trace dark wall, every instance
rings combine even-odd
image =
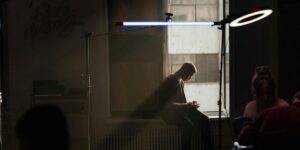
[[[279,36],[279,85],[280,83],[279,91],[279,95],[283,98],[287,100],[291,99],[293,94],[300,89],[300,82],[299,78],[300,68],[299,64],[300,52],[300,30],[299,32],[300,21],[298,20],[299,16],[300,3],[299,1],[285,0],[279,0],[278,11],[279,13],[278,18],[279,24],[278,28]]]
[[[297,19],[298,11],[300,7],[300,2],[293,0],[265,1],[253,1],[249,0],[245,1],[240,1],[236,0],[231,2],[230,8],[231,13],[238,12],[254,7],[260,6],[272,8],[273,10],[273,14],[267,18],[259,22],[240,28],[231,28],[230,32],[231,40],[231,84],[231,111],[232,116],[236,116],[241,115],[246,104],[248,102],[252,99],[250,88],[250,81],[254,68],[259,65],[269,65],[271,68],[277,82],[277,95],[289,102],[293,95],[299,88],[300,81],[298,75],[300,71],[299,62],[298,62],[300,55],[299,32],[298,28],[300,23]]]
[[[236,28],[230,28],[230,65],[230,71],[231,75],[230,78],[231,86],[230,90],[231,94],[231,116],[235,117],[236,116],[241,115],[245,106],[252,98],[250,87],[250,81],[255,67],[261,65],[269,65],[271,68],[275,77],[277,77],[277,59],[278,55],[277,44],[277,1],[261,0],[235,0],[230,2],[230,11],[232,14],[245,12],[245,11],[255,7],[258,8],[263,7],[267,7],[273,9],[273,13],[271,15],[264,19],[249,25]]]

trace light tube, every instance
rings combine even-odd
[[[217,24],[214,22],[179,22],[173,21],[175,22],[169,21],[123,21],[125,22],[121,22],[117,23],[117,25],[126,26],[213,26]],[[270,9],[265,9],[263,10],[255,11],[255,12],[248,14],[242,16],[235,19],[231,22],[230,23],[230,27],[237,27],[253,23],[254,22],[258,21],[268,16],[272,13],[272,10]],[[249,18],[257,15],[261,15],[257,17]],[[242,21],[246,19],[251,19],[246,21]]]
[[[214,22],[150,22],[152,21],[146,22],[139,22],[129,21],[126,21],[122,22],[122,25],[125,26],[210,26],[214,25]]]

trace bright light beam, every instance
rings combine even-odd
[[[146,22],[139,22],[129,21],[126,21],[122,22],[122,25],[125,26],[210,26],[214,25],[214,22],[150,22],[152,21]]]

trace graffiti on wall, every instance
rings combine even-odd
[[[64,2],[54,5],[47,2],[43,2],[36,6],[33,14],[31,17],[31,24],[29,28],[25,31],[25,34],[37,35],[42,34],[56,34],[61,37],[65,37],[67,36],[74,31],[76,27],[81,26],[85,25],[84,24],[79,17],[75,15],[75,11],[71,9],[69,5],[68,4]]]

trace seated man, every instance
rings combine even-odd
[[[197,110],[199,104],[195,101],[191,102],[187,102],[184,91],[184,82],[190,79],[197,71],[195,65],[189,62],[185,62],[181,67],[175,74],[172,74],[167,77],[162,84],[159,91],[160,99],[162,110],[161,115],[165,122],[175,125],[180,128],[183,132],[182,145],[182,150],[189,150],[190,148],[191,137],[194,135],[201,134],[201,138],[203,142],[204,150],[211,150],[211,140],[210,131],[209,118]]]
[[[277,131],[280,131],[292,129],[292,130],[299,129],[300,131],[300,91],[294,95],[292,102],[292,105],[283,107],[276,107],[270,108],[264,111],[251,123],[242,130],[238,138],[238,142],[242,145],[251,145],[255,144],[257,139],[261,132],[262,133],[273,133]]]

